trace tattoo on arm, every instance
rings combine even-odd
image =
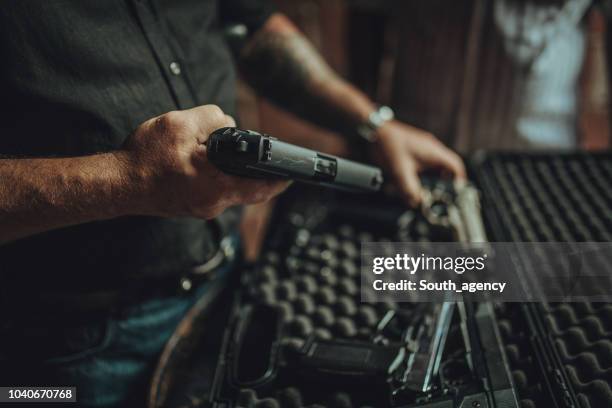
[[[311,43],[298,31],[281,32],[277,31],[263,31],[257,34],[241,55],[241,66],[244,77],[259,93],[279,105],[303,118],[333,130],[344,132],[353,132],[356,124],[361,122],[364,112],[368,112],[372,105],[364,95],[345,81],[329,67]]]

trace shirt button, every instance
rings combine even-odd
[[[172,74],[177,75],[177,76],[181,74],[181,67],[179,63],[175,61],[170,63],[169,68]]]

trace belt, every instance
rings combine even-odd
[[[215,278],[220,267],[236,259],[236,250],[233,238],[225,237],[221,241],[216,253],[205,263],[192,268],[185,273],[177,276],[152,279],[144,279],[127,282],[122,288],[83,293],[55,291],[32,293],[24,304],[16,299],[16,304],[8,305],[11,315],[17,319],[33,316],[38,320],[52,319],[56,317],[63,319],[73,318],[78,322],[80,317],[86,320],[93,316],[106,315],[119,312],[134,304],[155,298],[163,297],[187,295],[195,290],[198,286]]]

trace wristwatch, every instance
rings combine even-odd
[[[367,121],[357,127],[357,132],[361,137],[369,142],[376,142],[376,131],[386,122],[394,119],[394,114],[393,110],[389,106],[381,105],[374,111],[369,115]]]

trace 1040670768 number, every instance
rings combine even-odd
[[[0,387],[0,403],[6,402],[30,401],[35,402],[76,402],[76,387]]]

